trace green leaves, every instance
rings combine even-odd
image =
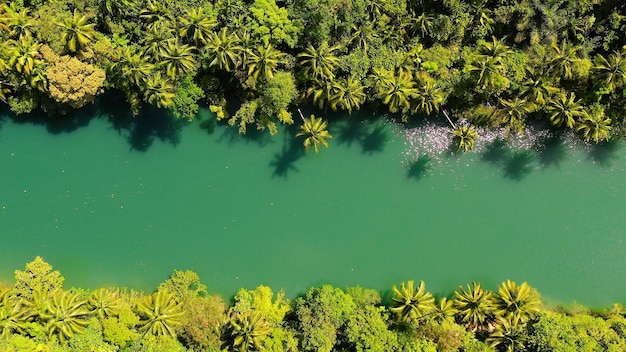
[[[459,125],[453,129],[450,133],[454,135],[454,139],[457,144],[457,151],[468,152],[474,149],[476,139],[478,138],[478,134],[473,126],[469,125]]]
[[[87,302],[76,294],[66,291],[57,291],[51,295],[47,301],[46,312],[40,315],[40,318],[46,322],[45,329],[50,337],[54,335],[58,336],[61,342],[72,337],[75,334],[83,332],[85,326],[89,325],[88,317],[90,313],[87,307]]]
[[[317,154],[320,144],[327,148],[328,146],[327,138],[328,139],[332,138],[332,136],[327,130],[327,122],[317,118],[312,114],[309,119],[305,119],[296,137],[305,137],[304,143],[305,151],[308,151],[312,144]]]
[[[394,294],[391,298],[393,305],[390,309],[390,311],[396,314],[397,320],[412,323],[427,315],[434,311],[435,307],[434,303],[435,301],[431,294],[425,291],[425,285],[424,281],[420,281],[419,285],[415,289],[413,280],[409,280],[406,284],[403,281],[399,290],[395,285],[391,288]]]
[[[173,295],[169,293],[164,288],[142,299],[138,302],[136,307],[141,319],[139,323],[139,331],[159,336],[165,335],[176,337],[176,327],[181,324],[181,319],[184,313],[175,300]]]
[[[82,50],[93,40],[96,32],[94,31],[95,24],[88,24],[89,17],[86,15],[80,15],[75,8],[72,18],[69,18],[58,24],[62,29],[62,41],[66,46],[67,50],[72,53]]]

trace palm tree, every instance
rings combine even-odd
[[[88,15],[79,15],[76,9],[74,9],[73,16],[74,17],[66,19],[63,23],[56,24],[63,29],[62,36],[62,41],[68,50],[73,53],[82,49],[90,43],[94,39],[95,33],[95,29],[94,31],[95,24],[88,24]]]
[[[141,318],[139,325],[139,331],[146,333],[150,333],[157,336],[166,335],[176,337],[175,327],[181,324],[181,318],[184,314],[180,306],[176,303],[174,295],[169,293],[164,289],[162,289],[144,298],[138,302],[136,308]]]
[[[142,85],[155,69],[155,65],[147,62],[145,58],[140,53],[136,53],[129,47],[125,47],[120,59],[114,66],[119,67],[123,76],[130,82],[136,85]]]
[[[576,100],[575,94],[570,92],[569,94],[562,92],[552,99],[551,98],[545,110],[550,114],[549,118],[552,124],[558,126],[562,126],[563,124],[572,129],[577,119],[583,116],[585,112],[580,100]]]
[[[101,20],[104,20],[104,17],[108,17],[115,18],[130,13],[134,13],[137,9],[139,3],[135,0],[99,0],[99,12]]]
[[[335,94],[336,84],[330,80],[318,79],[312,79],[312,86],[307,89],[306,96],[307,98],[312,96],[313,102],[315,104],[321,109],[325,109],[328,105],[332,105],[331,103]]]
[[[278,70],[278,66],[285,62],[286,55],[272,46],[266,38],[263,45],[257,45],[249,54],[246,63],[248,70],[248,78],[247,83],[250,87],[254,87],[258,81],[266,82],[273,78],[274,73]]]
[[[173,40],[168,42],[166,46],[160,50],[160,64],[164,65],[168,76],[174,80],[193,70],[195,68],[196,62],[193,52],[193,48],[188,45],[179,43]]]
[[[95,291],[89,296],[88,300],[88,304],[91,309],[91,314],[95,313],[101,320],[107,317],[111,317],[117,315],[121,306],[121,299],[117,291],[112,291],[108,289],[104,288],[100,288]]]
[[[165,6],[162,2],[155,0],[148,0],[145,8],[140,10],[139,16],[144,22],[146,28],[151,29],[153,28],[158,29],[160,28],[157,28],[163,26],[164,22],[170,22],[173,20],[170,16],[170,12]]]
[[[523,324],[519,323],[519,321],[515,319],[511,321],[506,319],[500,318],[499,323],[491,334],[487,337],[486,341],[493,347],[501,351],[512,352],[521,351],[525,350],[524,341],[527,335],[523,328]]]
[[[211,35],[213,29],[217,24],[216,20],[207,16],[204,12],[204,8],[194,8],[189,10],[188,9],[184,16],[179,17],[180,27],[179,33],[183,37],[191,38],[196,46],[206,45]]]
[[[68,338],[71,338],[74,334],[83,332],[85,326],[89,325],[88,317],[90,313],[87,308],[87,302],[83,299],[79,298],[77,294],[66,291],[55,291],[49,298],[47,305],[47,312],[40,317],[46,322],[45,328],[49,336],[57,335],[62,343]]]
[[[18,300],[12,297],[10,289],[0,289],[0,337],[6,338],[13,333],[24,333],[25,324],[29,317],[27,307],[23,304],[22,300]]]
[[[358,26],[356,24],[352,26],[353,33],[350,41],[355,47],[363,50],[366,54],[370,43],[374,42],[379,36],[379,30],[374,27],[372,23],[367,24]]]
[[[239,56],[243,49],[240,45],[240,40],[236,33],[228,34],[227,30],[224,26],[219,33],[213,33],[205,47],[205,59],[210,67],[216,66],[220,69],[228,72],[238,67],[242,63]]]
[[[455,322],[455,318],[454,318],[458,311],[454,306],[454,301],[447,298],[443,297],[436,303],[433,312],[433,319],[440,324],[450,324]]]
[[[560,91],[547,80],[547,76],[541,73],[537,74],[533,68],[528,67],[526,70],[526,79],[521,84],[520,93],[520,97],[523,98],[540,106],[544,106],[552,95]]]
[[[23,73],[30,75],[36,66],[43,62],[39,59],[40,55],[39,51],[41,44],[35,42],[30,35],[22,35],[16,40],[12,39],[7,42],[9,50],[10,59],[9,60],[9,66],[19,73]]]
[[[171,82],[161,76],[158,72],[145,80],[144,95],[146,101],[151,104],[155,105],[159,108],[167,107],[172,105],[175,96],[174,92],[174,88]]]
[[[498,58],[500,59],[504,57],[512,52],[508,46],[494,36],[492,36],[491,42],[485,41],[480,41],[478,45],[478,50],[481,55],[483,55],[494,58]]]
[[[518,286],[514,281],[508,280],[498,287],[498,293],[494,298],[494,306],[496,310],[496,314],[511,322],[515,321],[524,324],[534,317],[539,313],[541,306],[541,301],[538,292],[532,288],[525,282]]]
[[[575,127],[576,131],[580,133],[583,139],[588,142],[592,140],[596,143],[604,140],[608,140],[610,136],[610,132],[612,128],[611,123],[611,119],[605,116],[604,110],[600,105],[594,104],[591,108],[587,110],[581,119],[579,119]]]
[[[239,351],[243,352],[250,351],[263,351],[263,343],[269,334],[273,331],[272,327],[259,312],[253,311],[249,311],[245,313],[238,313],[231,309],[228,317],[222,327],[222,334],[224,343],[222,348],[225,348],[230,351]]]
[[[384,70],[384,75],[380,81],[378,81],[377,88],[378,97],[382,99],[383,103],[387,105],[390,112],[394,113],[401,112],[405,113],[410,109],[412,99],[418,95],[418,90],[415,85],[412,75],[409,71],[399,70],[398,74]]]
[[[472,125],[466,124],[468,125],[458,125],[449,133],[453,134],[457,144],[457,151],[469,152],[474,149],[476,139],[478,138],[478,134],[475,129]]]
[[[496,323],[494,312],[494,308],[491,293],[481,288],[480,283],[472,282],[472,286],[468,285],[466,290],[460,285],[460,292],[455,290],[455,298],[454,302],[458,312],[458,320],[467,327],[467,329],[473,332],[488,331],[495,329]]]
[[[559,46],[556,41],[553,41],[550,47],[549,59],[546,63],[556,75],[568,79],[572,79],[575,73],[574,69],[576,64],[582,59],[578,55],[578,53],[581,48],[580,46],[573,45],[564,40],[563,40]]]
[[[341,48],[339,45],[329,46],[327,41],[323,41],[317,49],[315,48],[309,43],[305,51],[296,56],[300,59],[299,64],[304,67],[305,73],[315,79],[326,79],[330,80],[334,78],[334,72],[339,64],[339,59],[334,53]]]
[[[152,28],[146,31],[141,41],[142,45],[144,49],[144,53],[147,57],[151,58],[151,61],[155,63],[160,61],[161,57],[161,53],[166,49],[169,43],[176,41],[174,36],[175,32],[172,30],[163,30]]]
[[[525,121],[526,115],[532,111],[532,107],[530,103],[524,99],[516,97],[514,100],[500,99],[499,100],[501,107],[498,111],[498,115],[495,122],[501,125],[505,125],[505,135],[507,138],[512,130],[520,135],[524,135]]]
[[[421,281],[417,288],[414,288],[414,280],[410,280],[405,284],[403,281],[399,290],[395,285],[391,288],[394,294],[391,298],[393,305],[390,309],[396,316],[399,321],[412,323],[429,314],[435,310],[434,299],[430,293],[425,291],[425,284],[423,280]]]
[[[361,81],[350,75],[348,78],[339,80],[332,83],[332,91],[329,99],[331,108],[336,111],[337,107],[347,111],[351,114],[353,109],[359,109],[360,107],[365,101],[367,97],[365,93],[365,88]]]
[[[332,135],[328,132],[327,127],[327,122],[321,119],[316,118],[312,113],[309,119],[305,119],[300,112],[301,116],[303,120],[303,124],[300,126],[300,131],[296,135],[296,137],[305,137],[304,144],[305,151],[308,151],[312,144],[316,153],[319,151],[319,146],[322,145],[325,147],[328,147],[328,143],[327,139],[331,139]]]
[[[444,100],[444,93],[440,88],[436,87],[433,81],[429,80],[420,86],[417,92],[415,99],[415,110],[423,113],[429,115],[434,111],[438,111],[440,106]]]
[[[475,55],[469,64],[465,68],[466,71],[470,73],[476,84],[481,90],[489,92],[508,85],[508,79],[501,74],[504,68],[500,57],[494,57],[483,55]]]
[[[626,48],[622,48],[622,52],[615,51],[608,56],[608,59],[601,55],[597,55],[595,59],[595,64],[593,68],[597,80],[601,82],[602,86],[607,87],[609,91],[613,91],[623,86],[626,81],[626,59],[623,54],[626,53]]]
[[[12,38],[18,38],[22,36],[29,36],[32,34],[31,29],[35,24],[35,20],[29,15],[29,8],[25,7],[18,11],[16,9],[16,2],[11,2],[10,5],[6,4],[1,5],[5,13],[3,26],[9,31],[9,36]]]

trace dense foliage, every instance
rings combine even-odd
[[[433,352],[441,351],[626,351],[626,310],[618,303],[609,310],[592,312],[580,306],[567,309],[549,309],[543,306],[538,292],[526,283],[518,284],[509,280],[502,283],[496,291],[485,290],[478,282],[462,287],[448,297],[435,297],[427,291],[424,282],[409,281],[393,287],[388,304],[384,303],[379,292],[361,287],[338,288],[328,285],[313,288],[294,300],[287,299],[282,291],[276,294],[267,286],[239,290],[228,305],[217,295],[210,295],[196,273],[189,271],[176,271],[151,294],[120,288],[100,288],[95,290],[63,289],[64,277],[39,256],[22,270],[16,270],[14,286],[0,286],[0,351],[111,351],[327,351]]]
[[[106,90],[122,91],[131,110],[137,112],[144,103],[170,109],[177,116],[191,119],[196,115],[199,103],[208,105],[217,117],[245,133],[249,125],[275,133],[280,124],[294,124],[293,105],[301,103],[350,113],[366,105],[408,120],[442,111],[450,123],[460,151],[472,150],[477,135],[474,125],[504,128],[509,133],[523,134],[529,120],[543,120],[556,127],[575,130],[585,141],[598,142],[623,135],[626,128],[626,43],[623,34],[626,27],[625,3],[613,0],[422,0],[179,0],[17,0],[0,4],[0,99],[18,114],[40,108],[54,115],[85,105]],[[326,140],[316,140],[303,120],[307,145],[325,145]],[[318,127],[322,124],[311,119],[308,124]]]

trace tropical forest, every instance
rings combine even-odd
[[[626,203],[622,149],[626,125],[626,1],[611,0],[0,0],[0,163],[5,165],[0,180],[0,266],[27,261],[9,280],[0,267],[0,351],[23,352],[255,351],[328,352],[626,351],[626,288],[623,281],[624,235],[620,220]],[[449,159],[436,173],[453,185],[433,185],[426,176],[433,159],[421,155],[408,161],[407,184],[378,180],[377,172],[397,163],[397,154],[381,162],[390,129],[405,131],[426,121],[436,124]],[[472,181],[456,169],[484,161],[504,171],[504,182],[490,173],[477,176],[483,198],[471,198]],[[533,169],[533,152],[506,149],[530,133],[548,138]],[[221,129],[221,150],[181,144],[176,132],[204,141]],[[571,168],[558,160],[567,158],[560,139],[590,153]],[[362,145],[362,159],[351,163],[347,155],[335,170],[325,164],[334,153],[343,157],[353,145]],[[124,134],[123,124],[146,127],[130,137],[131,151],[114,145]],[[425,272],[441,270],[452,258],[463,260],[433,284]],[[253,165],[271,157],[272,179],[266,181]],[[479,155],[476,150],[483,135],[497,131],[498,139]],[[291,283],[258,284],[251,273],[295,281]],[[288,175],[306,175],[291,181],[297,191],[295,200],[284,197]],[[567,184],[564,190],[546,186],[535,175],[544,170],[552,182]],[[519,268],[546,275],[539,285],[521,275]],[[398,280],[395,270],[420,268],[420,273]],[[555,230],[586,235],[582,238],[549,237]],[[385,288],[351,278],[381,278]],[[345,216],[346,198],[362,207]],[[159,139],[178,148],[178,154],[153,142]],[[297,276],[303,272],[326,275],[316,280]],[[101,141],[85,131],[99,125]],[[486,231],[501,217],[497,236]],[[586,291],[582,305],[575,302],[577,290]],[[127,113],[129,121],[109,112],[114,108]],[[437,227],[426,229],[429,219],[441,217]],[[586,168],[587,176],[577,178],[576,167]],[[485,270],[462,282],[475,267]],[[145,289],[157,274],[161,284]],[[71,272],[67,279],[51,265]],[[572,294],[562,301],[553,292]],[[507,246],[495,246],[503,238],[511,240]],[[516,196],[501,196],[507,187]],[[48,134],[34,129],[46,125]]]

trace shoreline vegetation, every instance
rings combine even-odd
[[[153,292],[148,294],[130,289],[109,287],[92,290],[77,288],[63,289],[64,276],[38,256],[22,270],[16,270],[14,285],[0,285],[0,350],[5,351],[248,351],[382,351],[618,351],[626,351],[626,308],[620,304],[593,311],[582,306],[560,307],[545,307],[537,290],[524,282],[520,284],[509,280],[501,283],[495,291],[486,290],[477,282],[461,286],[446,297],[435,297],[427,290],[424,282],[407,281],[393,286],[385,300],[379,291],[358,287],[339,288],[328,285],[313,287],[293,300],[287,299],[282,291],[275,294],[271,288],[262,285],[254,289],[241,288],[228,302],[218,295],[212,295],[193,271],[176,271]]]
[[[325,146],[330,136],[324,117],[292,118],[299,105],[312,105],[323,111],[343,111],[349,114],[363,107],[408,122],[426,115],[436,115],[449,124],[457,151],[472,151],[480,128],[505,128],[505,137],[524,134],[526,124],[542,121],[554,128],[573,131],[585,141],[595,143],[623,137],[626,130],[626,55],[624,3],[613,0],[554,1],[448,0],[443,1],[367,0],[340,1],[332,0],[229,0],[207,1],[138,0],[20,1],[0,5],[0,98],[16,115],[42,110],[52,119],[61,119],[68,111],[87,105],[105,91],[120,92],[133,115],[146,105],[169,110],[175,117],[193,119],[204,104],[221,120],[244,133],[251,127],[275,134],[280,126],[301,123],[299,133],[306,148]]]

